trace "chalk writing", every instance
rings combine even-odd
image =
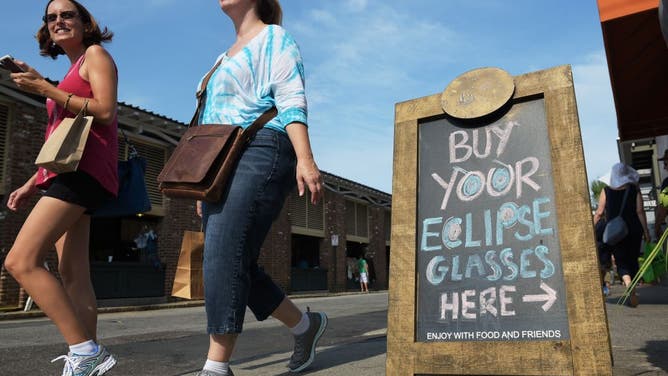
[[[474,127],[459,127],[444,119],[420,125],[419,184],[417,238],[419,287],[418,298],[418,339],[424,341],[489,340],[531,340],[568,338],[568,323],[564,299],[556,215],[549,148],[541,142],[540,132],[546,133],[543,102],[539,100],[514,106],[506,116],[492,123]]]

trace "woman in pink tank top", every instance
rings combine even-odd
[[[52,85],[27,64],[17,61],[24,73],[14,73],[10,76],[21,90],[46,97],[48,120],[45,138],[49,136],[65,117],[71,117],[82,109],[87,100],[87,114],[95,116],[78,171],[58,175],[40,168],[25,184],[10,194],[7,205],[12,211],[16,211],[41,189],[45,190],[25,222],[5,260],[5,268],[21,285],[58,328],[69,346],[68,353],[56,359],[65,359],[64,375],[102,375],[115,365],[115,358],[102,346],[97,344],[97,315],[96,300],[90,279],[89,246],[90,211],[118,193],[117,164],[117,72],[112,57],[100,44],[111,40],[114,33],[101,29],[87,9],[74,0],[50,0],[46,6],[41,27],[37,34],[41,54],[55,59],[60,55],[66,55],[72,65],[58,86]],[[55,245],[62,284],[43,266],[46,254]]]

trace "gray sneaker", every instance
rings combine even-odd
[[[319,312],[310,312],[310,308],[307,308],[307,314],[310,320],[309,327],[305,333],[294,337],[295,342],[294,351],[289,362],[288,367],[291,372],[299,372],[307,368],[313,361],[315,357],[315,350],[318,341],[324,332],[328,322],[327,316],[323,313]]]
[[[104,346],[98,345],[98,353],[90,355],[81,355],[70,353],[58,357],[52,360],[52,362],[63,359],[65,363],[63,370],[62,376],[100,376],[104,374],[116,364],[116,361]]]
[[[196,375],[199,376],[223,376],[223,374],[216,372],[208,370],[202,370]],[[228,371],[227,376],[234,376],[233,371],[232,373],[231,367]]]

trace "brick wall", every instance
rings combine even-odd
[[[330,191],[326,191],[325,198],[325,237],[321,251],[321,260],[323,267],[328,268],[328,282],[329,290],[333,292],[345,291],[346,287],[346,236],[345,215],[346,207],[344,197]],[[338,246],[332,246],[331,239],[331,235],[338,235]],[[334,254],[336,265],[332,268],[332,254]]]
[[[20,103],[10,103],[10,126],[7,132],[6,149],[7,155],[5,178],[2,182],[6,195],[0,197],[1,201],[0,210],[0,265],[4,264],[5,257],[13,245],[14,240],[37,198],[33,198],[24,209],[14,212],[10,211],[6,206],[7,196],[26,182],[36,171],[34,161],[40,149],[43,139],[47,117],[45,108],[37,107]],[[21,290],[17,282],[1,267],[0,272],[0,305],[20,305],[28,298]],[[55,253],[49,256],[51,260],[55,260]],[[55,267],[56,263],[50,262],[50,266]]]
[[[370,260],[373,264],[375,275],[375,289],[387,289],[387,275],[386,268],[387,262],[386,252],[385,215],[385,209],[377,207],[370,207],[369,213],[370,227],[370,238],[366,258]]]

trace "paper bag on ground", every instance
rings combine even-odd
[[[185,231],[175,275],[172,292],[172,296],[188,299],[203,299],[204,295],[202,268],[204,241],[204,232]]]

